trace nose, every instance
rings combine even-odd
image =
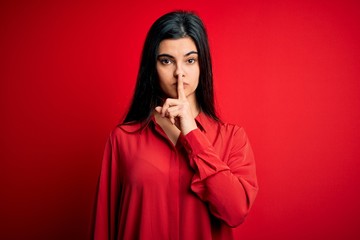
[[[178,63],[176,66],[176,68],[174,72],[174,77],[177,78],[181,77],[185,77],[185,72],[182,65],[180,64],[182,63]]]

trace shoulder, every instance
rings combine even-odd
[[[126,155],[132,152],[136,152],[136,148],[143,138],[143,134],[142,125],[141,123],[128,123],[126,124],[119,124],[114,127],[111,131],[108,138],[107,145],[114,150],[120,152],[124,155]]]
[[[225,135],[230,138],[235,142],[240,145],[245,145],[248,141],[248,137],[246,132],[244,128],[240,125],[232,123],[224,122],[223,123],[219,123],[222,134]]]
[[[217,130],[223,133],[230,134],[230,135],[235,134],[244,134],[245,132],[243,127],[237,124],[228,122],[221,121],[217,121],[207,116],[202,116],[201,120],[201,124],[205,127],[205,129],[213,130]]]
[[[140,134],[141,130],[142,132],[143,125],[140,123],[130,122],[132,123],[122,123],[115,126],[110,133],[110,139],[114,141],[115,140],[121,138],[125,138],[136,135]]]
[[[206,131],[210,130],[211,131],[220,131],[218,130],[227,131],[233,131],[240,128],[235,124],[230,123],[219,120],[216,120],[206,114],[202,112],[196,117],[197,124]]]
[[[243,127],[237,124],[221,121],[217,121],[208,116],[204,114],[198,116],[197,119],[201,126],[207,133],[207,135],[217,137],[215,136],[220,136],[225,139],[231,140],[235,140],[237,142],[241,144],[247,142],[247,135]]]
[[[227,131],[229,131],[235,134],[245,134],[245,132],[244,128],[240,125],[232,123],[222,123],[222,128],[223,128]]]

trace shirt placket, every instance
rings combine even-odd
[[[169,182],[168,211],[169,217],[168,221],[169,227],[169,240],[180,240],[180,200],[179,202],[180,196],[180,168],[178,144],[174,146],[171,141],[161,127],[157,124],[155,124],[155,128],[158,133],[164,137],[171,149],[171,156],[169,160]]]
[[[180,196],[179,195],[179,156],[178,151],[175,146],[174,148],[173,146],[172,152],[172,156],[170,161],[169,182],[170,187],[169,216],[171,220],[170,229],[170,239],[173,240],[179,240],[180,232],[180,212],[179,205],[180,207],[179,200]]]

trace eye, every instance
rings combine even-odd
[[[187,60],[187,63],[192,64],[193,64],[197,61],[196,60],[195,58],[191,58]]]
[[[160,63],[164,65],[168,65],[172,63],[172,60],[168,58],[163,58],[159,59]]]

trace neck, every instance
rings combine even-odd
[[[200,113],[200,109],[198,105],[197,104],[193,107],[191,107],[192,114],[195,119]]]
[[[194,96],[191,96],[187,97],[188,102],[189,102],[192,114],[194,118],[196,118],[200,112],[200,108],[196,100],[196,97]]]

